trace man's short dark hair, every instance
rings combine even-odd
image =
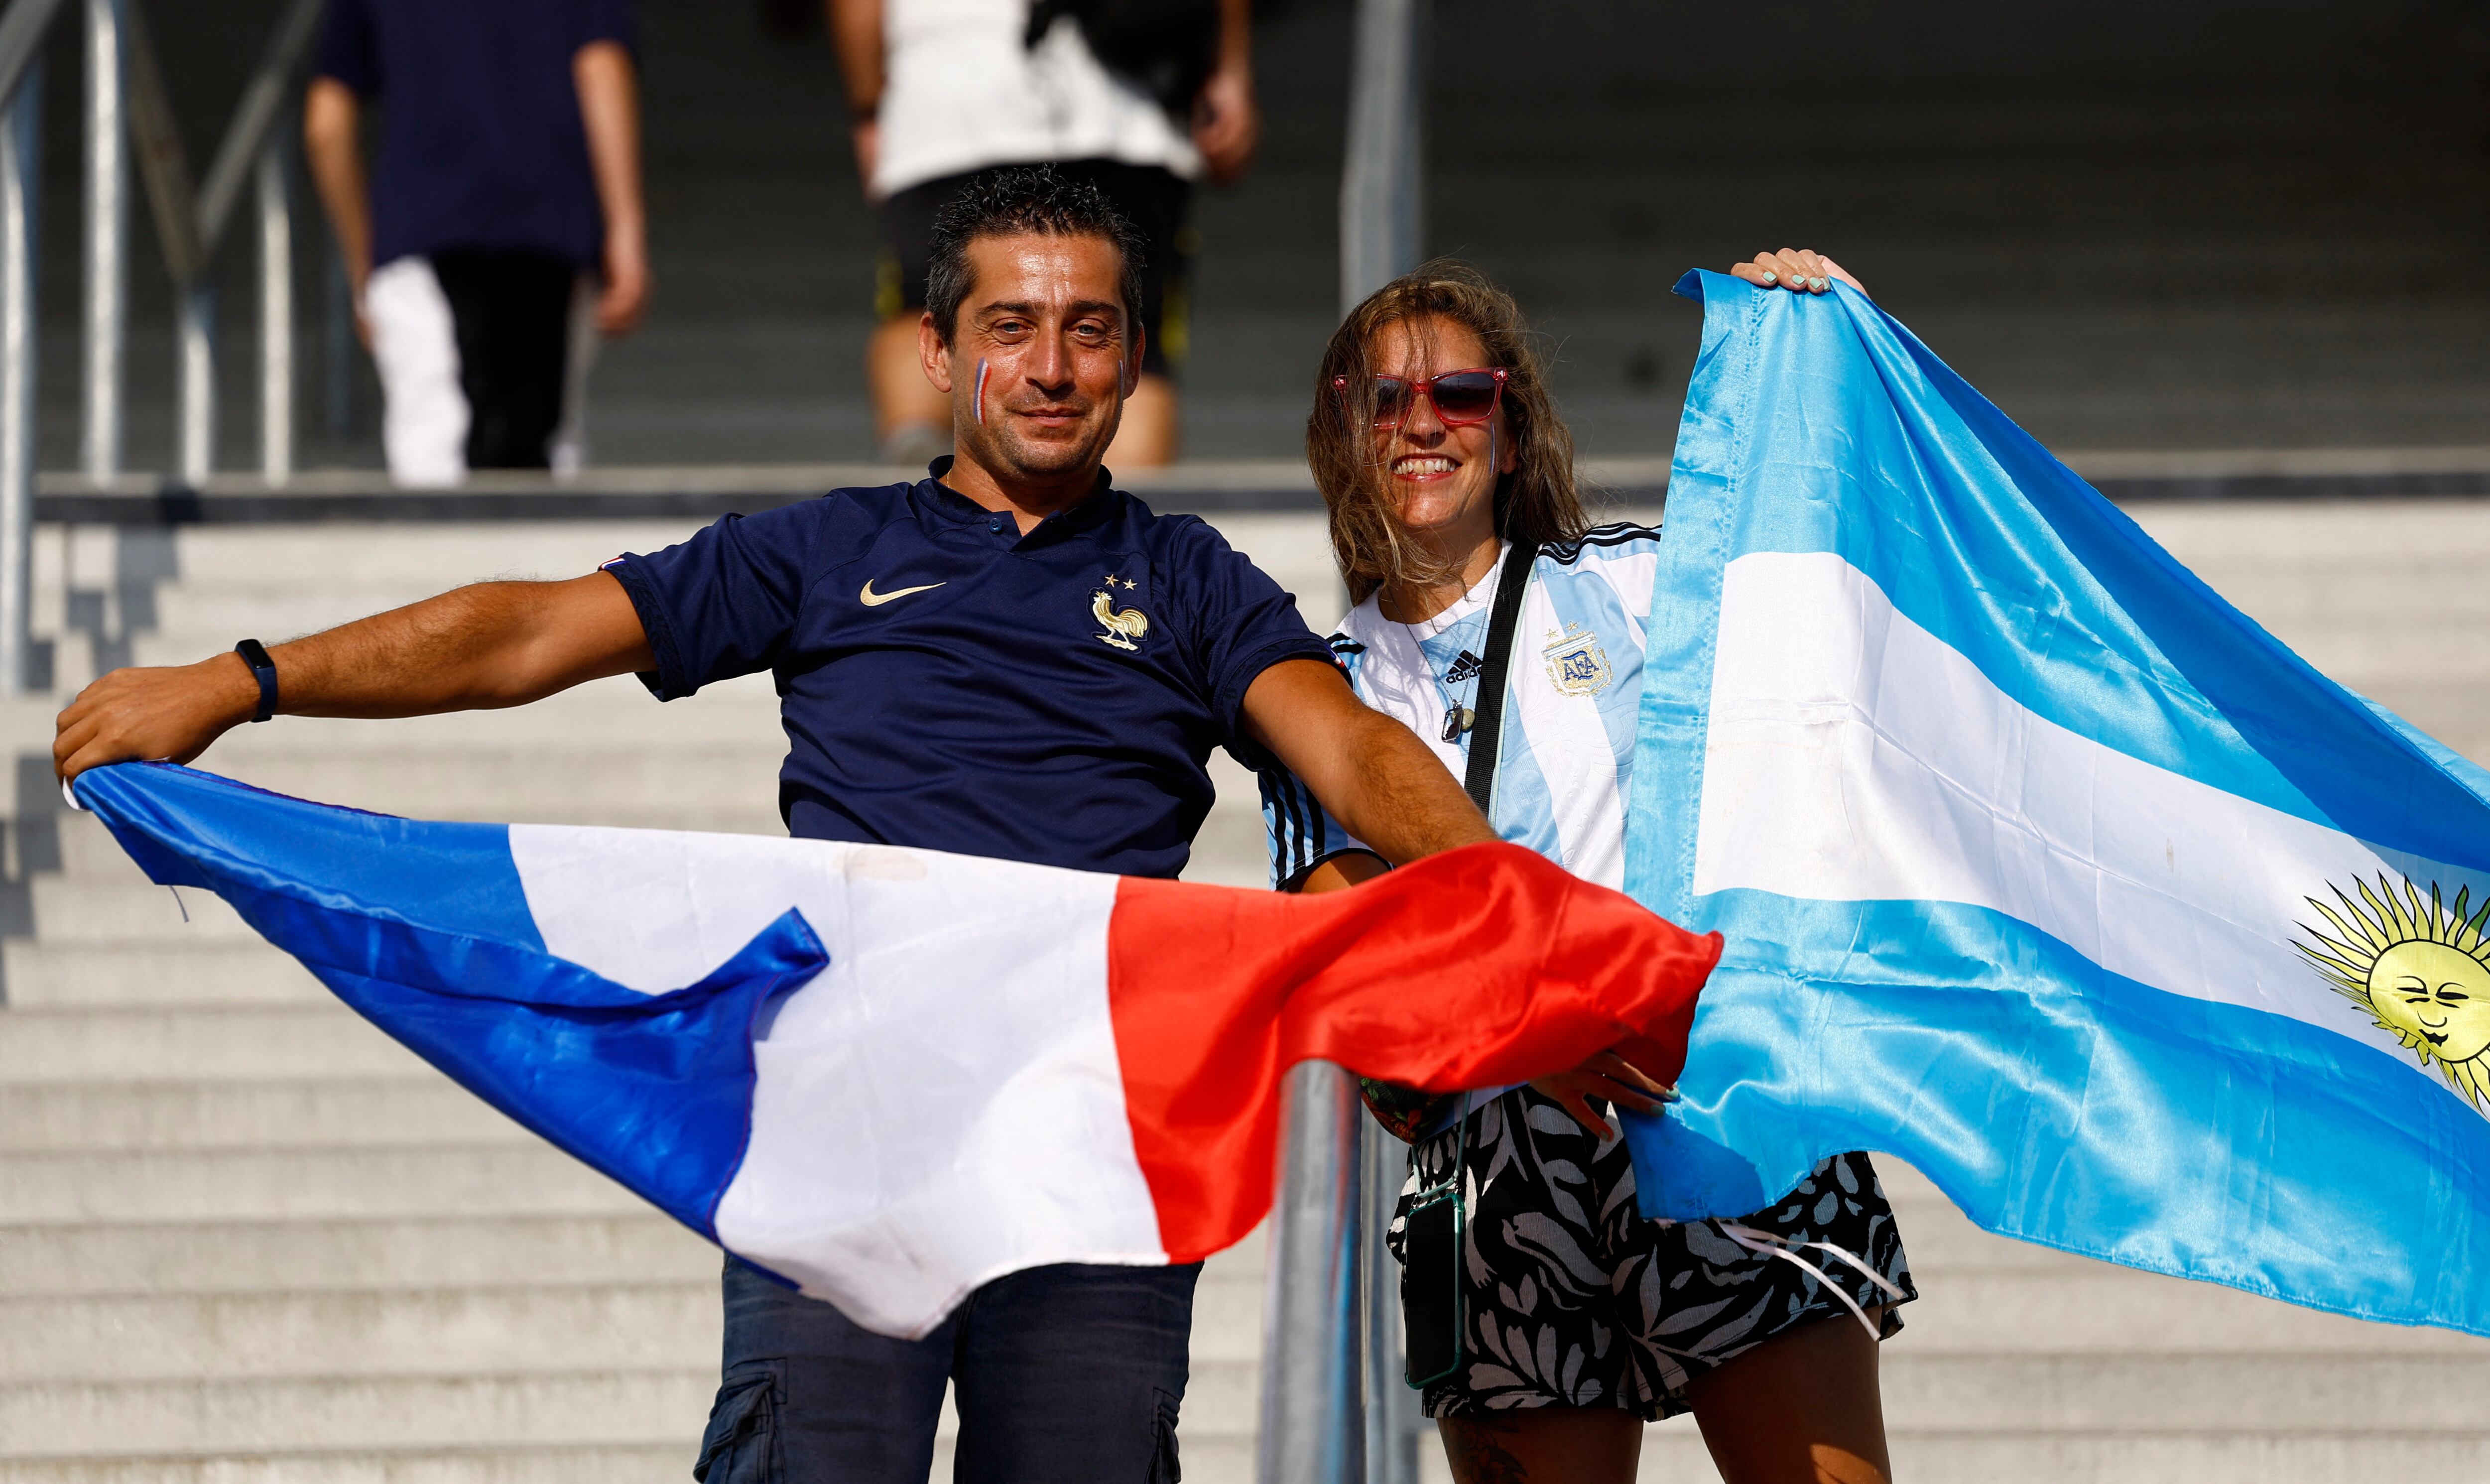
[[[972,274],[967,258],[968,247],[977,239],[1021,234],[1095,237],[1115,246],[1121,258],[1120,290],[1128,338],[1140,332],[1144,244],[1141,234],[1093,183],[1061,178],[1050,167],[1042,165],[984,171],[939,212],[932,234],[925,306],[945,344],[953,341],[958,312],[972,286]]]

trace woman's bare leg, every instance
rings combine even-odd
[[[1889,1484],[1891,1473],[1878,1382],[1877,1345],[1849,1314],[1809,1322],[1769,1340],[1689,1383],[1688,1400],[1724,1484]]]
[[[1438,1426],[1456,1484],[1633,1484],[1644,1424],[1636,1413],[1617,1408],[1551,1407],[1458,1415],[1439,1419]]]

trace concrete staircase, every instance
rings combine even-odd
[[[59,811],[43,759],[57,700],[0,704],[0,741],[19,762],[0,921],[0,1480],[12,1484],[557,1484],[685,1478],[716,1374],[715,1252],[462,1093],[348,1012],[210,897],[148,887],[92,820]],[[1909,1170],[1885,1162],[1925,1295],[1883,1361],[1899,1474],[1917,1480],[2474,1480],[2490,1461],[2490,1344],[2354,1323],[1999,1241],[1975,1231]],[[250,782],[340,803],[436,817],[545,820],[770,831],[780,738],[766,679],[659,708],[624,679],[516,713],[384,723],[295,720],[237,731],[204,760]],[[576,574],[619,550],[662,545],[681,528],[587,524],[43,533],[42,613],[65,693],[103,664],[193,659],[253,633],[272,640],[485,576]],[[2476,757],[2490,757],[2490,664],[2476,646],[2490,506],[2168,507],[2144,513],[2180,555],[2314,658]],[[1250,1477],[1261,1261],[1259,1239],[1212,1262],[1202,1294],[1183,1454],[1196,1481]],[[1225,516],[1223,528],[1303,595],[1317,623],[1338,612],[1317,526],[1301,516]],[[1230,766],[1195,876],[1257,884],[1260,834],[1244,775]],[[1652,1431],[1644,1478],[1711,1477],[1691,1424]]]

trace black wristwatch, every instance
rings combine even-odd
[[[234,651],[250,668],[259,687],[259,701],[251,722],[267,722],[275,715],[278,700],[277,671],[264,646],[257,639],[245,639],[236,645]]]

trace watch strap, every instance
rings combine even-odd
[[[265,647],[257,639],[245,639],[237,644],[234,651],[251,670],[259,687],[259,700],[251,722],[267,722],[275,715],[278,700],[278,686],[275,667]]]

